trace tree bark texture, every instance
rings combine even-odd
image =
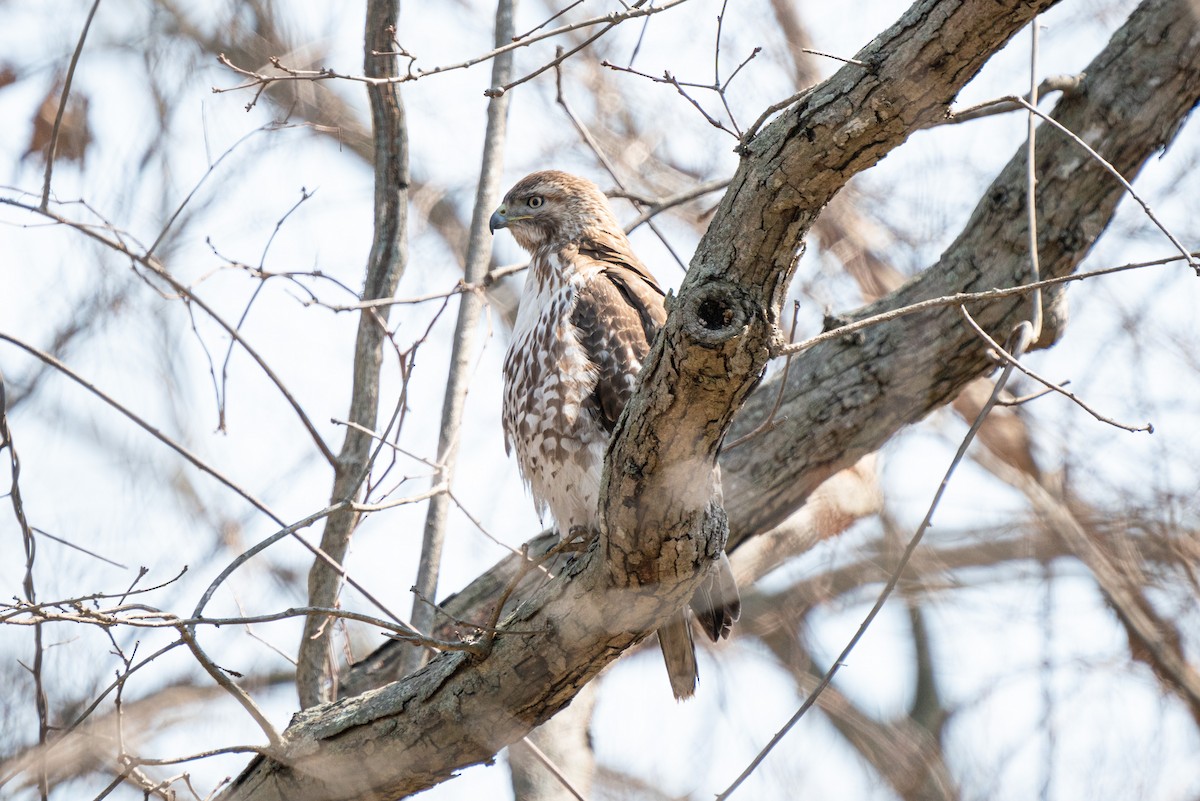
[[[751,396],[733,434],[753,428],[774,404],[776,386],[752,393],[775,338],[775,322],[800,242],[818,212],[851,175],[875,163],[910,134],[944,114],[956,93],[998,47],[1052,2],[923,0],[856,56],[869,67],[849,66],[802,98],[749,144],[740,168],[699,250],[609,451],[601,540],[518,605],[486,659],[447,651],[404,680],[301,712],[287,730],[283,753],[253,761],[222,799],[393,799],[427,788],[467,765],[484,762],[568,703],[582,685],[681,606],[699,580],[704,561],[725,536],[723,513],[687,476],[706,476],[740,400]],[[723,458],[731,545],[769,529],[795,510],[823,479],[881,445],[902,427],[949,401],[965,384],[994,366],[955,310],[941,310],[902,318],[805,351],[794,358],[777,426],[751,448],[736,449]],[[1200,95],[1200,37],[1189,0],[1147,0],[1089,68],[1083,87],[1060,103],[1056,115],[1128,176],[1170,139]],[[963,233],[930,270],[859,314],[863,315],[954,292],[1019,284],[1026,273],[1023,155],[1011,162],[984,197]],[[1044,275],[1062,275],[1073,269],[1106,225],[1121,194],[1120,186],[1078,146],[1043,125],[1038,141],[1040,242]],[[1003,336],[1027,310],[1026,301],[979,302],[971,309],[985,329]]]

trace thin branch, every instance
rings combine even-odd
[[[626,225],[625,232],[629,234],[638,227],[663,212],[711,193],[724,190],[729,184],[729,179],[715,179],[694,186],[670,196],[657,199],[638,194],[622,188],[618,191],[610,192],[611,196],[623,198],[647,207],[632,221]]]
[[[207,587],[192,613],[193,618],[198,619],[216,591],[233,572],[256,555],[285,537],[292,537],[343,580],[361,594],[365,599],[398,624],[409,629],[415,636],[423,636],[394,613],[348,573],[342,565],[320,547],[310,543],[298,534],[300,530],[350,506],[351,501],[342,501],[328,507],[276,532],[260,541],[234,559]]]
[[[433,499],[445,494],[448,489],[448,483],[444,482],[433,485],[428,491],[414,495],[379,503],[365,503],[351,502],[350,507],[357,512],[364,513],[376,512]]]
[[[462,514],[487,538],[497,545],[515,555],[520,555],[520,550],[501,540],[485,528],[478,518],[469,511],[455,495],[452,491],[448,489],[447,494],[451,500],[457,507]]]
[[[854,65],[866,68],[870,66],[866,62],[852,58],[840,56],[833,54],[809,48],[800,48],[800,50],[805,53],[835,60],[848,64]]]
[[[664,72],[661,78],[627,67],[623,67],[604,60],[600,65],[616,71],[627,73],[647,79],[653,82],[673,86],[679,94],[693,106],[704,118],[710,125],[729,134],[735,138],[740,138],[740,133],[736,129],[732,130],[712,115],[694,98],[684,89],[686,87],[710,90],[720,94],[721,86],[681,81],[669,72]]]
[[[1003,399],[997,402],[998,406],[1011,407],[1020,406],[1045,396],[1053,392],[1053,388],[1044,388],[1035,392],[1022,396]],[[1059,383],[1058,386],[1063,387],[1071,382],[1068,380]]]
[[[1200,262],[1157,217],[1148,204],[1117,169],[1107,160],[1098,153],[1080,137],[1047,114],[1039,110],[1022,97],[1008,96],[972,107],[969,111],[991,107],[1005,102],[1014,104],[1041,118],[1082,148],[1117,180],[1131,197],[1140,205],[1147,216],[1175,247],[1195,272],[1200,276]]]
[[[567,101],[563,92],[562,81],[562,71],[556,68],[556,101],[564,111],[581,137],[611,177],[624,192],[626,188],[624,183],[618,174],[614,165],[604,152],[585,124],[579,119]],[[687,265],[661,231],[651,220],[648,225],[679,266],[686,272]]]
[[[264,273],[263,266],[272,243],[286,219],[313,195],[302,188],[301,197],[277,222],[265,245],[258,265],[257,274],[263,277],[251,294],[235,326],[236,330],[240,332],[245,324],[252,307],[271,276]],[[217,396],[219,420],[219,430],[225,431],[227,398],[228,394],[228,369],[234,350],[235,342],[231,339],[226,349],[225,356],[222,362],[221,373]],[[211,357],[209,363],[212,371]]]
[[[510,41],[518,42],[530,36],[547,25],[551,22],[567,13],[571,10],[584,2],[584,0],[575,0],[575,1],[554,14],[544,21],[526,33],[512,36]]]
[[[1017,357],[1001,346],[979,326],[964,306],[960,306],[960,312],[976,334],[988,344],[1005,363],[1007,367],[1015,367],[1025,374],[1042,384],[1049,390],[1060,394],[1074,402],[1089,414],[1099,421],[1132,433],[1142,432],[1153,433],[1154,429],[1152,422],[1142,426],[1127,425],[1101,414],[1092,408],[1073,393],[1065,389],[1061,385],[1047,379],[1020,363]]]
[[[11,206],[35,213],[76,230],[145,267],[168,284],[172,290],[200,308],[240,345],[281,393],[310,435],[315,445],[329,464],[336,465],[337,459],[321,437],[303,409],[279,376],[273,371],[262,356],[242,337],[240,333],[195,293],[169,273],[155,257],[137,253],[123,240],[124,234],[106,222],[102,228],[113,236],[106,236],[93,226],[71,220],[59,214],[8,198],[0,198],[0,204]]]
[[[220,747],[180,757],[164,758],[160,759],[128,756],[127,758],[131,764],[140,765],[164,766],[205,759],[216,755],[239,753],[251,753],[266,756],[272,756],[272,750],[250,744]]]
[[[1048,95],[1055,92],[1067,94],[1077,90],[1087,76],[1084,72],[1073,75],[1064,74],[1047,77],[1025,96],[1026,100],[1035,106]],[[985,117],[1022,110],[1022,106],[1018,103],[992,101],[982,106],[975,106],[959,112],[949,112],[945,119],[931,123],[931,127],[938,125],[958,124]]]
[[[436,470],[439,466],[437,462],[420,456],[390,441],[383,435],[358,423],[331,417],[330,422],[335,425],[347,426],[361,432],[397,453],[421,463]]]
[[[618,24],[627,20],[657,14],[684,3],[689,0],[668,0],[660,5],[646,5],[647,0],[639,0],[625,12],[616,12],[566,25],[507,44],[466,60],[425,70],[410,68],[406,74],[390,76],[374,76],[343,73],[329,68],[305,70],[287,68],[274,59],[273,65],[282,71],[284,75],[267,75],[237,66],[223,53],[218,55],[217,61],[248,80],[238,85],[224,88],[213,87],[212,91],[216,94],[258,87],[258,95],[269,84],[286,81],[317,81],[335,79],[348,80],[375,86],[408,82],[455,70],[465,69],[495,58],[504,53],[573,31],[605,24],[602,30],[568,53],[564,58],[568,57],[602,36]],[[560,63],[561,59],[550,62],[531,74],[509,84],[488,89],[485,93],[491,96],[503,93]]]
[[[523,744],[534,756],[552,775],[569,794],[579,801],[587,801],[580,791],[574,787],[568,778],[556,764],[527,736],[521,739]]]
[[[283,521],[263,502],[181,444],[169,437],[130,409],[113,398],[53,356],[0,331],[0,341],[6,341],[48,364],[95,396],[181,456],[199,470],[209,475],[241,497],[251,505],[280,525],[284,525]]]
[[[125,604],[105,609],[91,609],[65,600],[39,603],[35,606],[4,604],[0,607],[12,609],[3,616],[7,625],[34,626],[44,623],[68,622],[94,625],[109,629],[116,626],[148,629],[213,627],[242,626],[286,620],[301,617],[330,617],[358,622],[382,629],[394,638],[441,650],[459,650],[478,651],[477,646],[417,634],[409,624],[390,622],[380,618],[336,607],[292,607],[274,612],[258,614],[242,614],[231,617],[204,617],[180,618],[172,613],[143,604]],[[456,624],[485,631],[485,626],[455,619]],[[506,634],[523,633],[515,630],[504,629]],[[63,607],[69,607],[75,611],[66,611]]]
[[[245,690],[232,681],[226,671],[215,663],[200,646],[195,637],[194,626],[181,625],[176,627],[184,644],[188,647],[194,657],[216,683],[235,699],[259,726],[266,736],[271,747],[278,748],[283,745],[283,740],[266,715]]]
[[[780,101],[767,107],[741,137],[739,144],[734,151],[740,155],[747,155],[749,146],[763,125],[776,113],[792,105],[813,89],[811,87],[807,87]]]
[[[1133,263],[1047,279],[1038,282],[1014,287],[969,293],[961,293],[929,299],[851,322],[823,332],[799,343],[779,347],[772,355],[776,357],[801,352],[821,343],[842,337],[870,327],[923,311],[974,302],[997,299],[1024,294],[1047,287],[1126,271],[1167,264],[1200,256],[1199,252],[1185,256],[1173,256],[1149,261]]]
[[[1026,179],[1026,201],[1030,267],[1030,282],[1035,284],[1041,279],[1038,238],[1036,192],[1036,116],[1030,112],[1027,116]],[[1036,107],[1038,100],[1037,74],[1039,41],[1039,18],[1035,17],[1031,23],[1030,88],[1029,103],[1031,107]],[[1036,289],[1033,295],[1033,305],[1031,343],[1036,344],[1041,337],[1043,322],[1042,290]]]
[[[101,0],[94,0],[72,55],[65,78],[47,150],[41,198],[39,208],[44,211],[48,208],[52,174],[62,122],[78,61],[92,22]]]
[[[627,12],[608,14],[609,23],[599,31],[568,51],[563,51],[559,48],[554,59],[521,78],[501,86],[493,87],[485,91],[486,96],[495,97],[538,76],[547,70],[556,67],[568,58],[587,47],[625,20],[660,12],[686,1],[687,0],[669,0],[658,7],[651,3],[647,6],[648,0],[637,0]]]
[[[822,692],[831,682],[881,610],[897,585],[924,534],[931,525],[933,516],[955,471],[984,421],[998,399],[1011,374],[1013,367],[1011,363],[1006,365],[988,400],[981,409],[959,446],[928,508],[926,515],[909,541],[890,577],[856,632],[797,711],[726,790],[718,795],[716,801],[725,801],[753,772],[774,748],[815,703]],[[1029,342],[1030,327],[1025,322],[1016,328],[1010,340],[1013,352],[1023,353]]]
[[[83,547],[64,538],[52,534],[40,528],[34,527],[34,531],[41,536],[59,543],[65,546],[103,562],[122,569],[129,570],[128,566]]]
[[[52,750],[57,744],[66,742],[66,736],[74,731],[88,718],[110,693],[122,687],[131,675],[147,665],[152,663],[165,654],[183,644],[182,640],[176,640],[161,648],[123,672],[111,683],[75,718],[71,724],[59,730],[57,739],[49,745]],[[0,786],[4,785],[14,774],[9,773],[0,776]]]
[[[5,403],[6,394],[3,376],[0,374],[0,452],[7,449],[9,458],[10,480],[8,495],[15,519],[21,532],[25,558],[22,590],[29,605],[37,603],[34,576],[34,567],[36,556],[36,540],[26,515],[20,485],[21,464],[8,422]],[[28,669],[34,682],[34,701],[38,722],[38,741],[41,753],[37,763],[37,781],[39,797],[44,801],[49,797],[48,765],[44,753],[50,727],[48,705],[42,668],[44,652],[41,624],[34,627],[33,659]]]
[[[447,291],[432,293],[404,298],[377,298],[346,304],[338,304],[316,303],[321,307],[336,312],[346,312],[385,308],[401,305],[414,305],[429,302],[435,300],[445,300],[468,291],[473,291],[474,287],[459,279],[455,287]]]
[[[272,130],[277,130],[283,127],[275,123],[269,123],[245,134],[232,144],[214,161],[209,166],[205,172],[195,183],[163,226],[153,243],[145,250],[145,258],[151,258],[158,247],[166,237],[171,228],[195,195],[226,158],[239,149],[242,144],[262,132]]]
[[[482,279],[481,284],[484,288],[489,287],[503,279],[509,276],[526,270],[530,266],[528,261],[497,268],[488,272]]]
[[[6,608],[12,611],[0,613],[0,623],[6,623],[13,618],[23,614],[33,614],[39,612],[45,608],[67,606],[77,607],[87,603],[93,603],[98,600],[121,599],[122,604],[128,596],[150,593],[161,589],[178,581],[187,571],[186,567],[172,578],[152,587],[136,589],[130,588],[118,593],[104,593],[100,592],[49,602],[5,604],[0,604],[0,608]]]
[[[417,593],[426,597],[436,596],[449,509],[451,500],[445,493],[454,478],[473,358],[484,302],[481,292],[462,293],[454,332],[438,437],[436,481],[440,489],[427,507],[415,587]],[[488,218],[500,199],[509,96],[503,94],[489,98],[483,150],[464,266],[465,285],[475,285],[483,279],[490,263],[491,245]],[[499,0],[496,6],[494,40],[497,45],[514,38],[514,0]],[[491,82],[493,86],[510,82],[513,70],[513,56],[510,50],[493,60]],[[418,630],[429,630],[433,624],[433,609],[414,597],[410,618]],[[409,649],[404,664],[410,670],[419,668],[429,653],[422,649]]]

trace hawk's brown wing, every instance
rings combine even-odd
[[[651,287],[659,295],[664,294],[654,278],[640,261],[628,249],[628,241],[604,232],[592,231],[585,240],[579,243],[578,250],[581,256],[609,265],[620,267],[635,274]]]
[[[587,403],[605,429],[611,432],[633,391],[641,364],[655,335],[666,319],[662,290],[634,259],[632,264],[622,259],[622,263],[611,263],[597,273],[579,290],[571,319],[578,339],[598,373],[597,384]],[[596,257],[594,251],[586,255]]]

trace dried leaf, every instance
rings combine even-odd
[[[56,149],[55,161],[76,161],[83,165],[87,149],[93,138],[88,123],[88,111],[89,99],[79,91],[73,91],[67,102],[67,107],[62,117]],[[52,86],[41,103],[33,120],[33,129],[29,144],[21,159],[36,155],[44,161],[52,136],[62,91],[62,80],[58,79]]]

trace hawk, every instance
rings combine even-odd
[[[590,181],[559,171],[534,172],[514,185],[490,219],[489,229],[506,228],[532,258],[504,366],[503,420],[506,450],[515,451],[519,468],[541,515],[548,507],[562,539],[578,528],[596,530],[599,494],[605,451],[616,422],[634,390],[637,376],[655,335],[666,319],[663,290],[638,258],[600,190]],[[740,598],[724,553],[690,603],[712,641],[727,635],[740,613]],[[688,610],[684,608],[657,632],[674,694],[680,700],[693,695],[698,676]]]

